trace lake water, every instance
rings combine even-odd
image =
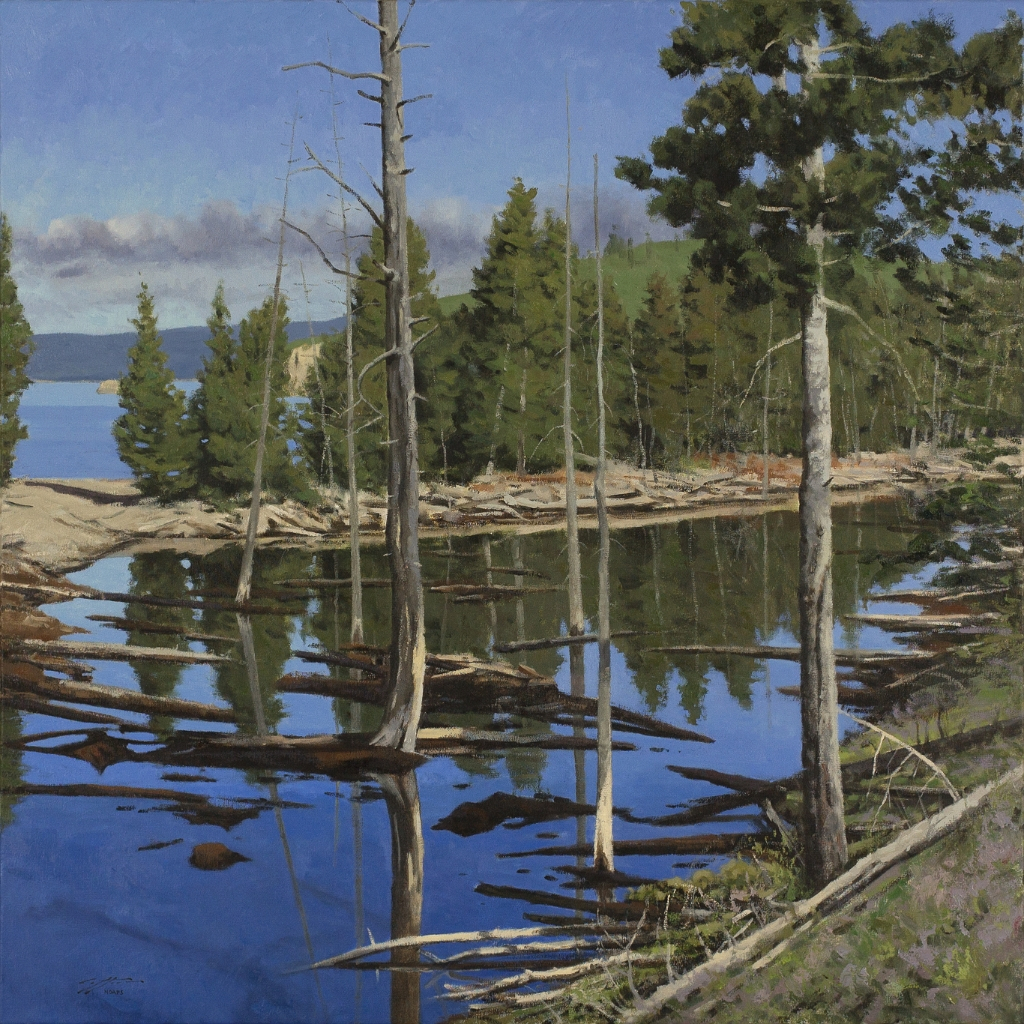
[[[18,415],[28,428],[29,436],[17,445],[13,470],[14,477],[76,479],[125,479],[132,475],[118,456],[111,430],[114,421],[120,414],[117,395],[99,395],[97,382],[43,382],[31,384],[23,394]],[[175,385],[190,396],[198,386],[198,381],[177,381]]]
[[[37,785],[84,783],[191,791],[248,812],[217,824],[170,800],[40,794],[6,798],[0,811],[2,882],[0,1017],[12,1021],[241,1021],[436,1022],[466,1006],[442,999],[450,974],[305,969],[311,962],[387,936],[402,923],[392,903],[393,843],[423,838],[423,885],[406,879],[422,896],[421,934],[530,924],[527,914],[566,914],[556,899],[581,895],[558,868],[580,862],[556,853],[508,860],[497,855],[591,840],[593,818],[583,816],[462,836],[436,826],[458,806],[500,793],[594,799],[596,753],[530,749],[431,759],[408,778],[402,807],[381,777],[337,783],[327,775],[225,768],[170,770],[156,761],[128,760],[161,748],[178,723],[123,714],[149,729],[75,751],[83,736],[42,737],[27,750],[3,750],[2,778]],[[668,771],[668,765],[693,765],[764,778],[787,776],[800,768],[799,702],[776,691],[798,681],[796,664],[734,657],[656,654],[648,648],[676,643],[794,643],[798,533],[794,514],[726,517],[615,531],[612,546],[611,629],[657,631],[614,641],[612,702],[709,735],[712,745],[615,732],[635,748],[614,753],[615,840],[715,832],[755,832],[765,828],[756,805],[692,827],[669,827],[629,820],[664,815],[684,802],[722,791]],[[299,735],[374,728],[379,712],[366,704],[275,691],[274,681],[286,672],[331,672],[294,657],[298,650],[335,646],[349,638],[348,593],[343,587],[297,603],[291,614],[253,616],[261,714],[271,731]],[[559,635],[565,627],[566,594],[558,590],[488,605],[425,595],[428,650],[486,655],[495,642]],[[904,579],[907,570],[866,556],[906,549],[908,511],[896,500],[836,508],[835,608],[838,617]],[[216,666],[99,663],[94,681],[198,700],[227,702],[250,733],[257,718],[239,647],[210,640],[187,645],[233,655],[234,661]],[[232,546],[198,558],[170,551],[101,560],[73,577],[104,590],[173,595],[233,586],[241,553]],[[558,582],[565,576],[564,533],[435,539],[423,544],[424,579],[483,581],[488,546],[493,566],[521,564]],[[157,645],[185,643],[165,634],[124,631],[99,624],[90,615],[124,616],[237,638],[235,615],[78,600],[46,608],[99,640]],[[306,575],[333,579],[348,575],[348,551],[261,549],[257,557],[255,588]],[[571,733],[571,727],[489,714],[432,715],[429,724],[500,725],[517,734]],[[709,857],[618,856],[618,869],[646,877],[685,876]],[[389,591],[371,588],[365,592],[367,642],[387,642]],[[4,738],[70,728],[71,723],[3,709]],[[219,841],[247,859],[222,870],[200,870],[189,863],[194,846]],[[571,688],[564,648],[511,656]],[[596,617],[596,533],[583,531],[586,613]],[[891,647],[879,630],[838,623],[835,636],[841,646]],[[556,908],[475,892],[480,882],[549,893]],[[585,693],[596,696],[597,646],[585,650]],[[364,576],[386,575],[384,552],[366,548]],[[186,722],[184,729],[222,730],[231,726]],[[873,610],[912,610],[882,601],[872,601]],[[283,806],[237,802],[269,799]]]

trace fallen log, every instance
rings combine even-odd
[[[186,628],[173,625],[160,624],[114,616],[100,615],[87,615],[86,618],[128,632],[136,632],[179,636],[186,640],[202,642],[216,642],[238,643],[237,638],[190,631]]]
[[[733,852],[757,836],[747,833],[715,833],[692,836],[662,837],[640,840],[616,840],[613,845],[615,856],[652,856],[694,854],[727,854]],[[501,859],[513,859],[541,855],[571,856],[593,854],[592,844],[547,847],[528,851],[520,851],[496,854]]]
[[[720,655],[733,655],[761,659],[799,661],[801,648],[797,646],[737,645],[700,645],[696,644],[650,648],[652,652],[669,653]],[[930,651],[895,651],[860,649],[835,649],[835,662],[837,666],[852,666],[875,665],[880,666],[897,665],[935,660],[940,654]]]
[[[520,900],[534,905],[547,906],[593,913],[619,920],[639,920],[646,911],[645,904],[638,902],[625,902],[601,901],[572,897],[559,893],[553,893],[481,882],[473,890],[482,895],[499,898]]]
[[[437,728],[421,728],[417,734],[417,749],[427,753],[455,755],[474,751],[520,747],[556,750],[597,750],[597,740],[591,738],[552,734],[539,736],[497,732],[456,727],[441,727]],[[612,744],[612,750],[635,751],[635,745],[615,740]]]
[[[778,788],[778,783],[736,774],[725,773],[712,769],[667,765],[668,770],[694,781],[704,781],[725,788],[731,789],[742,793],[759,795],[767,791]]]
[[[120,687],[114,687],[85,682],[60,680],[45,677],[31,685],[31,692],[51,699],[72,703],[99,706],[118,710],[183,719],[222,722],[234,722],[236,718],[233,709],[178,698],[153,696]]]
[[[84,596],[93,599],[156,607],[189,608],[210,611],[241,612],[251,615],[267,614],[278,615],[293,615],[295,610],[279,606],[258,605],[249,603],[241,604],[231,601],[213,601],[189,598],[166,598],[158,596],[93,590],[91,592],[73,596]]]
[[[352,578],[298,578],[279,581],[278,585],[291,588],[320,589],[332,589],[352,586]],[[391,588],[391,579],[369,578],[361,578],[360,585],[364,588]]]
[[[698,732],[660,721],[652,716],[613,705],[611,709],[613,724],[620,723],[641,727],[660,737],[707,743],[715,743],[714,739]],[[561,695],[559,702],[571,713],[576,712],[596,717],[598,712],[598,699],[582,696]]]
[[[76,784],[42,784],[20,783],[4,790],[14,795],[42,795],[80,797],[111,797],[121,799],[148,799],[165,801],[170,800],[182,804],[207,804],[210,799],[207,795],[169,789],[80,783]]]
[[[22,692],[8,690],[0,693],[0,704],[33,714],[92,724],[117,726],[123,731],[149,731],[133,723],[115,716],[55,704]]]
[[[873,707],[896,700],[906,692],[906,688],[900,693],[886,693],[886,688],[863,688],[851,687],[842,683],[837,683],[838,699],[840,704],[859,707]],[[800,698],[800,686],[781,686],[776,688],[776,692],[785,695]]]
[[[25,639],[16,642],[16,648],[30,652],[96,660],[133,661],[145,661],[184,664],[213,664],[231,662],[230,658],[206,652],[183,651],[170,648],[156,648],[96,642],[83,642],[62,640],[54,641],[40,641]]]
[[[550,936],[559,938],[569,932],[589,934],[599,931],[601,926],[595,922],[582,922],[576,919],[567,919],[567,924],[563,927],[503,928],[483,930],[406,936],[357,948],[345,953],[316,962],[308,969],[317,969],[336,966],[380,953],[403,948],[419,948],[423,946]]]
[[[656,1015],[671,999],[682,1003],[722,974],[733,971],[758,957],[752,968],[756,970],[774,959],[773,949],[789,938],[795,929],[839,908],[853,896],[897,863],[920,852],[953,830],[967,813],[982,805],[994,790],[1004,785],[1020,784],[1024,777],[1024,767],[1017,767],[993,782],[978,787],[967,796],[903,832],[898,838],[866,857],[810,898],[797,902],[782,916],[749,936],[710,957],[707,961],[658,989],[649,997],[642,1000],[620,1018],[624,1024],[637,1024]]]
[[[597,634],[580,634],[575,636],[565,635],[551,638],[495,643],[492,648],[495,652],[502,653],[548,649],[581,644],[595,643],[599,639]],[[631,630],[624,630],[611,633],[611,639],[634,636],[645,635],[645,631]]]
[[[845,620],[897,631],[923,631],[945,629],[956,629],[1000,621],[1001,617],[998,613],[982,613],[959,615],[910,615],[858,613],[854,613],[841,616]]]
[[[680,827],[704,823],[727,811],[758,804],[766,798],[783,795],[789,790],[781,785],[773,787],[769,783],[762,793],[732,793],[696,799],[690,802],[685,809],[669,814],[648,817],[636,816],[627,812],[622,815],[623,819],[632,823],[663,827]]]
[[[594,815],[595,805],[584,804],[556,796],[546,798],[520,796],[499,791],[480,801],[469,801],[459,804],[445,817],[432,826],[432,830],[448,831],[464,837],[486,833],[502,824],[509,829],[518,829],[537,824],[579,816]]]
[[[283,692],[297,692],[325,696],[333,698],[338,697],[363,704],[377,705],[382,706],[384,702],[384,693],[379,679],[363,680],[350,680],[338,679],[320,674],[306,673],[291,673],[279,678],[274,685],[276,689]]]
[[[1010,591],[1010,586],[999,586],[995,587],[947,588],[932,588],[900,590],[884,593],[866,595],[867,600],[879,602],[883,601],[936,603],[965,600],[993,595]]]

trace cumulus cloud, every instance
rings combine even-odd
[[[147,210],[102,221],[83,216],[54,219],[43,233],[15,227],[14,270],[27,315],[37,333],[64,332],[102,333],[124,331],[135,310],[140,279],[149,283],[163,327],[200,324],[208,317],[210,300],[219,279],[224,281],[226,297],[234,315],[240,317],[266,297],[274,279],[278,211],[265,205],[244,213],[231,201],[208,202],[195,216],[165,217]],[[462,197],[437,198],[412,211],[426,237],[439,294],[457,294],[470,289],[473,267],[479,265],[497,206],[475,205]],[[293,320],[334,318],[340,311],[339,278],[327,271],[314,247],[300,235],[287,232],[285,285]],[[639,242],[649,233],[656,241],[673,237],[673,230],[648,218],[642,197],[624,187],[608,186],[601,193],[602,240],[612,231]],[[288,218],[307,230],[329,253],[340,251],[340,235],[333,211],[322,208],[292,211]],[[572,195],[573,236],[583,253],[593,249],[591,196],[583,187]],[[561,216],[565,198],[554,188],[540,192],[538,210],[551,206]],[[358,210],[348,219],[352,236],[368,234],[367,219]],[[306,277],[309,305],[303,292],[301,273]]]

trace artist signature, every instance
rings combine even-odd
[[[82,995],[88,995],[101,990],[103,995],[124,995],[124,984],[144,984],[144,979],[134,979],[130,977],[121,977],[111,976],[103,979],[92,978],[83,980],[78,983],[80,987],[77,994]]]

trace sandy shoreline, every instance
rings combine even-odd
[[[67,572],[114,552],[135,553],[169,547],[199,554],[244,538],[248,508],[219,510],[196,499],[167,506],[141,497],[130,480],[94,480],[16,479],[0,492],[0,547],[6,554],[53,572]],[[683,473],[648,472],[614,463],[607,478],[611,525],[621,526],[719,514],[745,514],[795,508],[801,467],[798,458],[770,459],[770,496],[762,498],[760,457],[724,457],[714,466]],[[423,536],[474,533],[503,528],[532,532],[562,528],[565,504],[563,476],[550,474],[520,478],[497,473],[466,486],[424,485],[421,490],[420,519]],[[833,492],[836,503],[904,493],[939,484],[978,479],[1005,479],[992,470],[981,472],[951,451],[940,451],[932,458],[921,448],[913,461],[906,452],[880,454],[863,453],[859,464],[853,459],[834,460]],[[263,505],[259,535],[261,544],[346,546],[349,522],[345,500],[336,499],[314,510],[291,501]],[[369,543],[382,541],[387,506],[383,496],[360,494],[360,531]],[[590,473],[579,473],[581,527],[596,523]]]

